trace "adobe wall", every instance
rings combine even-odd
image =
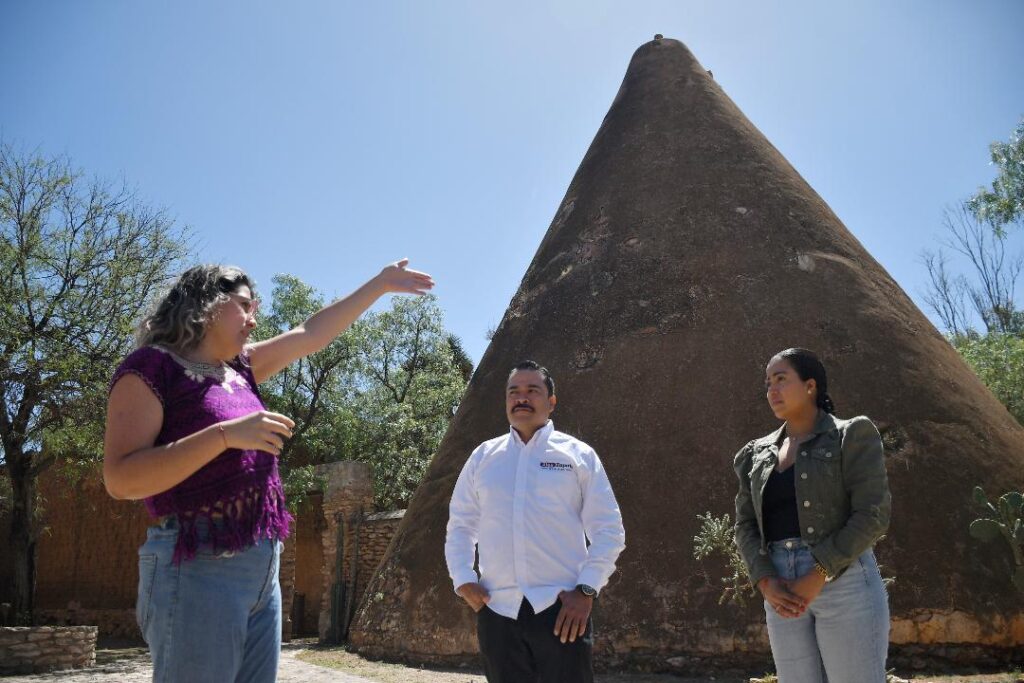
[[[40,478],[42,528],[37,547],[36,622],[48,624],[98,626],[99,636],[141,639],[135,620],[138,548],[143,542],[150,519],[141,502],[114,500],[106,493],[98,471],[72,484],[53,469]],[[298,509],[290,538],[286,541],[281,561],[281,579],[285,637],[317,634],[322,612],[330,607],[326,601],[324,535],[328,528],[323,509],[324,494],[312,493]],[[328,467],[362,472],[357,480],[334,479],[332,513],[346,510],[358,517],[351,520],[352,529],[358,529],[358,568],[353,586],[350,564],[356,553],[354,536],[348,540],[343,565],[343,579],[355,588],[355,600],[359,600],[381,560],[404,511],[372,514],[372,483],[360,464],[336,463]],[[0,562],[0,603],[11,601],[11,568],[8,562]],[[11,557],[7,547],[9,519],[0,515],[0,558]],[[305,608],[299,624],[291,624],[293,599],[299,593]],[[357,490],[351,490],[352,481],[357,481]]]

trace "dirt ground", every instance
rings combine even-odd
[[[378,683],[485,683],[485,678],[479,670],[424,669],[368,660],[341,647],[319,648],[311,645],[309,649],[297,653],[297,660],[334,669]],[[597,683],[748,683],[749,678],[706,677],[694,678],[670,675],[630,674],[600,674],[596,676]],[[900,678],[918,683],[1024,683],[1024,675],[1017,671],[988,674],[942,676],[897,672]]]
[[[487,683],[480,670],[423,669],[368,660],[340,648],[312,649],[297,655],[301,661],[335,669],[380,683]],[[705,683],[709,681],[716,683],[747,683],[747,679],[727,678],[687,678],[668,675],[622,674],[601,674],[596,677],[597,683]]]
[[[283,645],[278,683],[485,683],[485,678],[479,670],[424,669],[367,660],[340,647],[320,648],[312,641],[299,641]],[[11,683],[148,683],[152,678],[152,668],[147,648],[120,644],[116,647],[101,647],[97,652],[97,664],[93,668],[6,678]],[[728,677],[712,677],[692,678],[668,675],[630,674],[598,674],[597,683],[747,683],[751,679]],[[1024,683],[1024,675],[1016,671],[981,675],[938,676],[922,674],[913,675],[897,672],[904,679],[919,683]]]

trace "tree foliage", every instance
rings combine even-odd
[[[1000,169],[991,191],[983,190],[957,207],[946,211],[940,249],[936,252],[924,252],[923,259],[931,282],[924,298],[941,322],[952,344],[980,378],[1018,421],[1024,424],[1024,311],[1016,303],[1017,288],[1024,265],[1024,254],[1010,252],[1010,241],[1020,234],[1010,234],[1004,227],[1024,219],[1024,124],[1022,120],[1008,143],[996,142],[991,146],[993,161]],[[954,271],[944,249],[949,249],[967,269],[968,275]]]
[[[367,314],[327,348],[287,368],[261,388],[269,408],[296,419],[295,435],[282,454],[282,469],[290,499],[297,502],[309,488],[311,465],[342,460],[355,460],[369,463],[374,477],[376,505],[383,510],[406,505],[441,439],[473,368],[458,339],[444,329],[443,316],[433,296],[417,298],[393,297],[390,309]],[[325,304],[322,296],[296,277],[283,275],[275,277],[271,312],[257,327],[258,338],[266,338],[296,326]]]
[[[290,506],[294,508],[300,504],[309,490],[318,486],[311,465],[329,461],[335,435],[330,428],[329,417],[345,407],[350,400],[350,388],[355,352],[353,334],[337,337],[324,349],[288,366],[260,387],[268,409],[287,415],[297,422],[291,439],[286,442],[281,454],[282,474]],[[324,305],[323,297],[295,276],[277,275],[273,281],[272,305],[268,316],[260,319],[254,334],[254,339],[265,339],[289,330],[299,325]]]
[[[1008,224],[1024,222],[1024,118],[1011,133],[1009,142],[995,142],[990,145],[991,162],[997,169],[997,176],[991,185],[991,189],[979,188],[978,192],[967,202],[967,206],[979,219],[988,223],[1001,235]]]
[[[35,536],[35,480],[44,470],[58,462],[71,467],[96,461],[101,452],[107,383],[117,363],[131,349],[133,325],[158,288],[183,263],[187,237],[162,210],[145,205],[129,189],[86,177],[64,157],[46,158],[38,154],[24,154],[0,142],[0,453],[11,490],[11,540],[16,586],[16,611],[30,612]]]
[[[1020,423],[1024,425],[1024,338],[1014,334],[994,334],[981,335],[976,334],[952,338],[956,349],[995,396]]]

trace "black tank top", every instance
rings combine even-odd
[[[800,530],[794,478],[795,466],[791,466],[786,470],[780,473],[774,468],[764,489],[762,511],[765,537],[767,542],[777,541],[789,538],[800,538]]]

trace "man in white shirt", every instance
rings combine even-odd
[[[448,569],[457,593],[477,614],[478,637],[489,683],[589,683],[593,680],[591,611],[595,597],[606,584],[625,545],[621,515],[603,465],[594,450],[581,441],[555,430],[549,418],[556,405],[554,382],[546,369],[529,360],[513,368],[506,385],[506,413],[511,426],[510,433],[485,442],[475,449],[459,475],[451,500],[445,550]],[[480,579],[474,570],[474,549],[478,546]]]

